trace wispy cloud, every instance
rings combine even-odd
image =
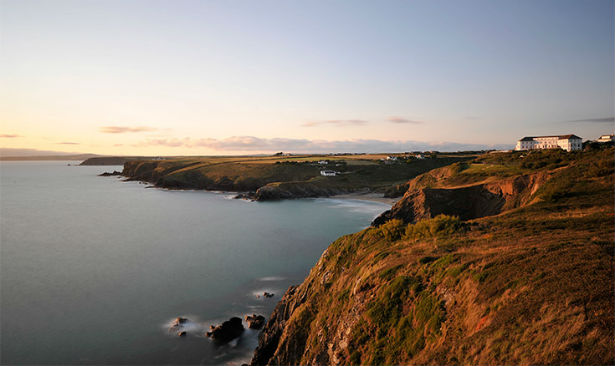
[[[64,152],[56,151],[42,150],[22,148],[0,148],[0,157],[15,157],[38,156],[61,155],[76,155],[81,153],[73,152]]]
[[[15,134],[0,134],[0,138],[17,138],[22,137],[22,136]]]
[[[364,152],[368,153],[383,152],[418,151],[430,150],[449,151],[477,150],[486,149],[510,149],[510,145],[491,145],[463,144],[451,142],[389,141],[360,139],[336,141],[297,139],[275,138],[269,139],[250,136],[235,136],[224,139],[214,139],[210,138],[196,139],[191,138],[155,139],[149,139],[141,142],[135,147],[166,147],[195,149],[202,148],[223,152],[247,152],[245,153],[283,151],[297,153],[327,153],[350,152]]]
[[[80,143],[74,142],[59,142],[55,144],[66,145],[80,145]]]
[[[611,123],[615,122],[615,117],[603,117],[601,118],[590,118],[574,120],[564,121],[562,122],[571,123]]]
[[[348,120],[335,120],[315,121],[307,122],[301,125],[304,127],[313,127],[325,125],[331,125],[340,127],[349,126],[359,126],[368,124],[368,121],[356,119],[350,119]]]
[[[132,133],[147,132],[156,131],[156,129],[151,127],[143,126],[132,127],[120,126],[104,126],[100,128],[100,132],[107,133],[115,134],[128,133]]]
[[[401,124],[421,124],[424,122],[420,121],[412,120],[401,117],[396,116],[392,116],[388,118],[387,117],[387,121],[392,123]]]

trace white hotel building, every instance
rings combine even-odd
[[[569,135],[549,136],[545,136],[525,137],[519,140],[518,141],[515,150],[548,149],[560,148],[567,151],[573,151],[582,150],[582,139],[576,135],[570,134]]]

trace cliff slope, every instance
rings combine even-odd
[[[480,157],[470,163],[439,169],[422,175],[407,183],[408,191],[402,200],[374,227],[338,239],[327,249],[301,285],[290,288],[276,308],[262,334],[252,361],[252,365],[271,364],[371,364],[615,364],[614,243],[614,150],[610,149],[572,154],[554,151],[525,154],[514,153]],[[465,196],[471,212],[462,219],[445,214],[451,209],[461,213]],[[483,196],[486,203],[471,203]]]

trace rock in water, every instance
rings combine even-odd
[[[180,327],[188,321],[188,319],[187,318],[177,317],[171,325],[171,327]]]
[[[180,337],[185,337],[187,334],[187,332],[185,331],[181,331],[176,334]]]
[[[253,329],[260,329],[264,326],[265,322],[265,317],[261,316],[263,315],[252,314],[245,317],[245,321],[246,320],[248,324],[248,328]]]
[[[101,174],[98,175],[100,176],[118,176],[122,174],[123,173],[118,171],[114,171],[112,172],[105,172]]]
[[[265,292],[264,291],[263,296],[266,298],[270,298],[274,296],[274,294],[273,293]]]
[[[212,326],[210,331],[205,334],[216,341],[223,343],[226,343],[240,336],[244,330],[243,324],[241,319],[237,317],[232,317],[232,318],[224,322],[220,325],[216,326]]]

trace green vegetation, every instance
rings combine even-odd
[[[276,362],[283,364],[323,364],[332,363],[351,364],[615,364],[615,307],[612,290],[615,286],[614,149],[608,148],[569,154],[557,151],[487,154],[470,161],[430,171],[407,183],[409,189],[420,188],[426,182],[444,188],[454,187],[461,182],[489,182],[495,186],[507,188],[501,181],[533,184],[532,189],[518,205],[507,207],[499,214],[466,221],[444,214],[410,223],[397,218],[340,238],[332,244],[288,303],[281,307],[294,318],[307,308],[311,309],[300,326],[311,331],[304,333],[294,326],[285,328],[280,341],[274,345]],[[542,174],[541,179],[513,179],[525,174]],[[306,337],[305,346],[296,342]]]
[[[431,219],[422,220],[414,224],[408,224],[405,230],[404,238],[409,239],[424,239],[428,238],[449,236],[461,231],[464,227],[463,223],[455,216],[450,216],[441,214]]]
[[[403,301],[410,294],[414,294],[421,289],[421,282],[413,277],[407,276],[401,276],[393,279],[389,285],[383,291],[381,295],[372,303],[368,307],[367,315],[372,321],[379,326],[381,330],[385,330],[394,326],[399,321],[401,313]]]
[[[506,153],[492,153],[482,155],[470,160],[454,163],[436,179],[431,175],[425,175],[418,187],[437,187],[446,186],[451,187],[471,184],[527,174],[533,174],[543,171],[551,171],[572,165],[579,164],[587,165],[588,173],[594,176],[606,176],[613,173],[613,167],[606,157],[612,149],[603,149],[587,152],[568,152],[557,149],[551,150],[517,151]]]
[[[458,217],[441,214],[433,218],[429,219],[425,219],[413,224],[405,224],[401,219],[392,219],[383,224],[370,233],[372,235],[379,234],[387,241],[392,242],[402,238],[407,239],[422,239],[443,237],[452,235],[456,233],[463,232],[465,225]]]

